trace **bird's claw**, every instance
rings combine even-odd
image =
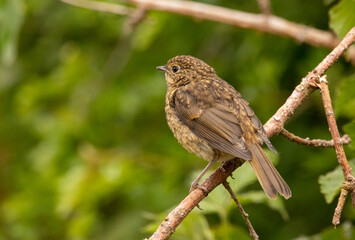
[[[204,187],[201,185],[197,183],[192,183],[190,189],[189,193],[190,193],[196,189],[200,189],[204,194],[206,196],[208,195],[208,191],[206,187]],[[196,207],[201,210],[204,210],[199,206],[201,205],[197,204]]]
[[[205,187],[197,183],[193,183],[190,188],[189,193],[190,193],[196,189],[198,189],[202,190],[205,195],[207,196],[208,194],[208,189]]]

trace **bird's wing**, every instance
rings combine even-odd
[[[277,153],[276,149],[275,149],[270,141],[267,136],[264,128],[258,117],[257,117],[247,101],[242,98],[240,94],[239,95],[238,97],[244,107],[245,110],[248,117],[259,134],[260,138],[263,140],[270,150],[271,150],[276,153]]]
[[[174,103],[173,103],[175,111],[180,120],[186,124],[194,134],[208,142],[214,148],[245,160],[252,160],[252,155],[242,137],[242,131],[237,117],[232,112],[228,106],[222,102],[216,103],[210,106],[208,105],[204,105],[199,104],[196,96],[194,96],[188,91],[177,90],[173,99]]]

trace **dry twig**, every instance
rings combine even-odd
[[[137,8],[130,16],[126,22],[125,23],[125,27],[124,25],[123,31],[125,35],[129,35],[133,30],[136,25],[145,19],[146,15],[146,9],[144,8]]]
[[[334,147],[334,141],[333,139],[331,140],[313,139],[305,138],[306,139],[297,136],[288,131],[287,131],[284,127],[280,133],[280,134],[289,140],[301,145],[305,145],[315,147],[321,147],[325,148]],[[349,136],[347,135],[345,135],[340,138],[340,141],[342,145],[350,144],[351,140]]]
[[[259,237],[253,227],[249,219],[249,215],[247,214],[242,206],[238,200],[235,194],[231,188],[228,182],[226,181],[225,181],[222,183],[223,185],[229,193],[236,204],[238,208],[248,227],[250,235],[254,240],[258,240],[259,238]]]
[[[324,107],[329,128],[331,134],[334,141],[335,149],[338,161],[343,171],[344,179],[345,179],[341,193],[339,197],[337,207],[336,207],[332,222],[335,227],[340,223],[340,219],[342,211],[348,192],[354,192],[355,180],[354,176],[352,174],[352,170],[347,160],[341,141],[339,132],[337,126],[331,101],[326,75],[323,75],[317,82],[316,80],[316,85],[320,88]],[[351,196],[354,197],[354,195]]]
[[[339,163],[342,167],[343,173],[345,179],[349,179],[353,178],[352,175],[352,171],[349,164],[348,163],[341,141],[336,122],[333,109],[329,92],[328,83],[326,78],[326,74],[320,78],[319,79],[319,83],[317,83],[321,91],[322,98],[326,115],[326,116],[331,134],[334,141],[335,147],[336,152]]]
[[[270,1],[268,0],[258,0],[258,4],[260,9],[262,13],[266,15],[270,15],[271,13]]]
[[[334,226],[335,227],[340,224],[340,219],[343,209],[347,196],[349,191],[343,188],[342,187],[339,197],[337,207],[335,209],[333,217],[332,222]]]

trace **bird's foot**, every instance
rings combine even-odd
[[[235,176],[234,178],[233,173],[231,173],[230,176],[233,180],[235,180]]]
[[[196,182],[193,182],[191,185],[189,192],[190,193],[196,189],[198,189],[202,190],[202,191],[206,197],[208,195],[208,191],[206,187],[204,187]],[[196,207],[201,210],[204,210],[199,206],[201,205],[197,204]]]
[[[197,183],[193,182],[191,185],[189,192],[190,193],[196,189],[198,189],[202,190],[205,195],[207,196],[208,195],[208,191],[206,187],[204,187],[201,185]]]

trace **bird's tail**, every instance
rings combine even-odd
[[[291,197],[292,194],[290,189],[287,184],[267,157],[261,146],[256,143],[249,146],[253,156],[251,161],[249,161],[264,191],[270,199],[275,199],[278,193],[287,199]]]

